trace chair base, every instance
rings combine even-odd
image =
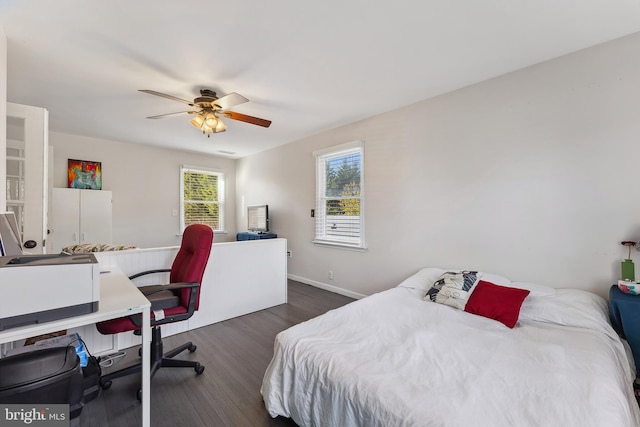
[[[203,374],[205,367],[198,362],[185,360],[175,359],[173,358],[187,349],[191,353],[195,352],[197,347],[191,342],[186,343],[163,354],[163,345],[160,327],[153,327],[152,332],[150,374],[151,379],[160,367],[182,367],[193,368],[197,375]],[[114,379],[135,373],[141,373],[142,362],[140,361],[132,365],[117,371],[106,374],[101,376],[99,382],[101,388],[105,390],[111,387],[113,378]],[[138,390],[138,400],[141,400],[141,390]]]

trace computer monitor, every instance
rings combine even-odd
[[[264,205],[248,206],[247,210],[248,226],[248,230],[252,232],[265,233],[269,231],[269,218],[268,205]]]
[[[6,212],[4,213],[0,213],[0,255],[5,256],[23,255],[22,246],[21,235],[19,230],[14,212]]]

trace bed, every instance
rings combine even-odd
[[[606,300],[588,292],[574,289],[555,289],[530,283],[514,282],[494,274],[475,272],[475,279],[451,293],[447,285],[459,288],[460,283],[446,282],[447,273],[464,274],[426,267],[394,288],[367,297],[285,330],[276,336],[273,358],[266,371],[261,389],[266,408],[270,415],[288,417],[301,426],[580,426],[640,426],[640,415],[633,388],[635,370],[630,352],[610,326]],[[499,291],[526,293],[518,305],[515,324],[511,327],[500,307],[493,306],[483,313],[476,295],[482,283],[497,286]],[[467,307],[474,303],[476,312],[459,307],[454,299],[466,299]],[[433,293],[439,287],[440,298],[450,299],[449,303],[436,302]],[[499,301],[512,301],[512,296],[500,296]]]

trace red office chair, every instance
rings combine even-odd
[[[181,246],[173,262],[171,269],[160,269],[147,271],[131,276],[130,280],[151,273],[170,272],[170,284],[146,286],[138,288],[151,301],[151,324],[152,328],[151,357],[151,377],[161,367],[192,367],[199,376],[204,370],[204,366],[195,361],[178,360],[172,358],[187,349],[192,353],[197,347],[190,342],[163,354],[163,348],[160,325],[185,320],[191,317],[199,306],[200,286],[213,242],[213,230],[209,226],[201,224],[192,224],[184,230]],[[96,324],[98,331],[103,334],[113,334],[129,331],[139,334],[142,324],[141,314],[101,322]],[[141,361],[134,365],[105,375],[100,378],[100,386],[105,390],[109,388],[113,379],[141,371]],[[153,311],[164,310],[164,318],[156,319]],[[138,389],[138,398],[141,399],[141,391]]]

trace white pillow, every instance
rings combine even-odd
[[[498,285],[510,287],[514,287],[516,286],[511,286],[512,284],[511,280],[503,276],[492,273],[483,272],[479,272],[478,275],[479,279]]]
[[[521,319],[525,320],[557,324],[561,325],[601,330],[614,336],[609,323],[609,310],[607,301],[601,297],[587,291],[576,289],[554,289],[554,294],[529,298],[523,303],[521,311]]]
[[[420,270],[400,283],[398,287],[408,288],[412,293],[421,298],[425,295],[428,290],[432,287],[434,283],[446,270],[439,268],[434,268],[428,267]]]
[[[512,287],[529,290],[531,296],[550,296],[556,294],[556,289],[549,286],[538,284],[526,282],[512,282],[510,286]]]

